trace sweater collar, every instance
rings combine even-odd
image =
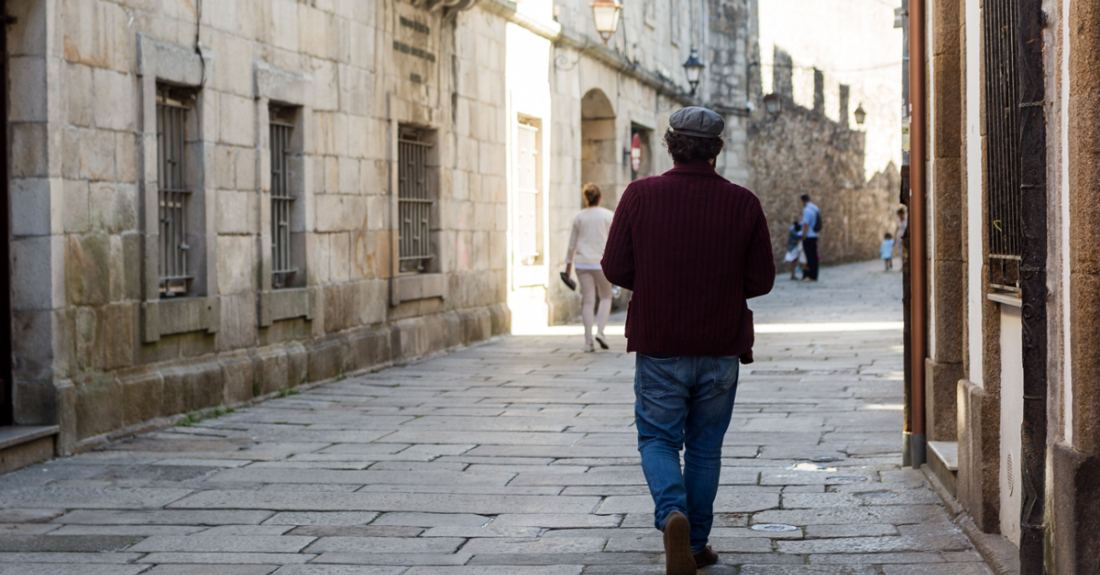
[[[714,167],[706,160],[697,159],[684,163],[678,163],[670,170],[663,175],[680,175],[702,177],[709,177],[722,178],[716,171]]]

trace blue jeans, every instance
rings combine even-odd
[[[644,473],[655,504],[655,527],[663,532],[666,517],[673,511],[680,511],[689,519],[692,551],[697,554],[705,549],[713,521],[713,504],[719,485],[723,437],[730,423],[739,373],[739,356],[720,357],[698,356],[657,356],[638,353],[636,360],[635,387],[636,403],[635,408],[638,443]],[[684,448],[684,467],[681,471],[679,451]]]

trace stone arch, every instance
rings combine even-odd
[[[584,95],[581,101],[581,175],[582,183],[593,182],[600,186],[604,196],[603,205],[612,209],[617,202],[619,162],[616,139],[616,114],[612,103],[603,90],[594,87]],[[577,200],[583,207],[583,199],[577,189]]]

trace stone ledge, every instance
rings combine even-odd
[[[60,426],[55,425],[51,426],[10,426],[0,427],[0,450],[8,449],[23,444],[28,443],[41,438],[53,436],[58,434],[60,430]]]
[[[17,426],[0,428],[0,474],[8,473],[51,458],[55,453],[55,440],[60,430],[59,426],[42,426],[26,427]]]
[[[193,297],[191,298],[165,299],[143,302],[142,325],[143,343],[157,342],[161,336],[199,331],[216,334],[220,325],[221,307],[220,297]]]
[[[931,472],[941,483],[944,488],[953,498],[957,497],[958,444],[958,442],[930,441],[927,442],[928,450],[928,466]]]
[[[291,288],[260,292],[259,301],[260,310],[259,317],[260,326],[268,326],[277,321],[302,317],[313,319],[316,299],[315,293],[309,288]]]
[[[442,298],[444,294],[443,274],[436,273],[401,276],[396,279],[399,302],[403,302],[433,298]]]

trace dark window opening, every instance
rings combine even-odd
[[[270,115],[271,192],[272,275],[272,288],[277,289],[291,286],[298,271],[293,261],[291,245],[292,229],[291,229],[295,198],[292,192],[292,138],[295,127],[293,122],[295,109],[271,108]]]
[[[401,272],[429,272],[435,256],[432,237],[435,203],[435,167],[432,160],[434,151],[433,133],[428,130],[402,127],[398,143],[398,201],[399,223],[399,256]]]
[[[1020,292],[1020,266],[1022,259],[1022,201],[1020,151],[1018,46],[1015,33],[1018,29],[1019,16],[1017,3],[1004,1],[988,2],[983,14],[984,38],[985,111],[987,126],[987,147],[988,189],[986,223],[987,236],[989,244],[990,284],[995,289],[1012,292]]]
[[[159,270],[159,292],[162,297],[190,296],[194,276],[191,267],[189,236],[191,232],[188,215],[192,194],[186,183],[187,174],[185,134],[192,96],[187,92],[160,85],[157,90],[156,109],[158,164]]]

